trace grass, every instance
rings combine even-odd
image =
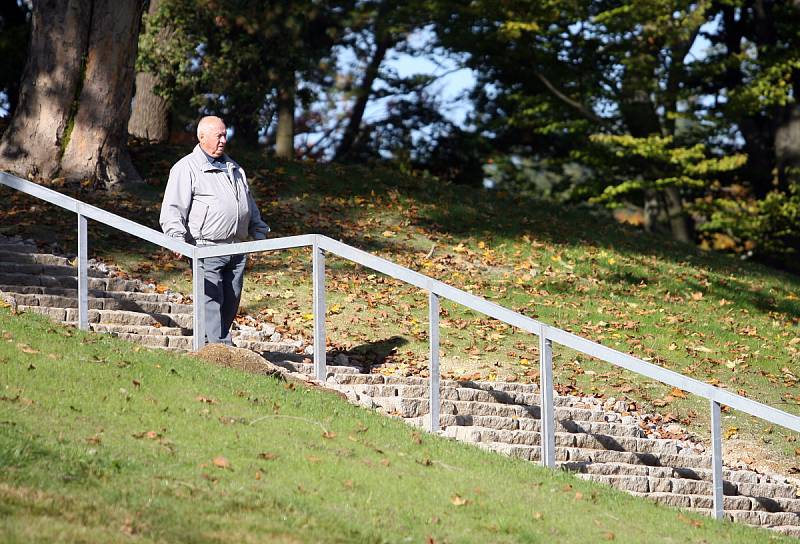
[[[789,541],[775,534],[680,512],[557,472],[412,430],[403,423],[351,405],[332,394],[290,386],[269,378],[213,366],[189,356],[147,350],[113,338],[65,328],[33,315],[12,316],[0,308],[0,539],[4,542],[376,542],[595,542],[609,540],[629,542],[746,542]]]
[[[275,161],[253,152],[232,151],[247,168],[263,214],[278,236],[318,232],[337,238],[541,320],[666,367],[799,415],[800,396],[796,391],[800,368],[800,278],[725,255],[707,252],[615,223],[606,213],[587,207],[568,207],[476,189],[446,185],[423,175],[406,175],[385,167],[364,167]],[[333,257],[328,260],[328,349],[357,355],[385,372],[427,374],[427,303],[425,293]],[[444,301],[441,321],[443,369],[446,376],[537,382],[538,339]],[[578,392],[627,399],[643,411],[658,411],[705,437],[709,412],[705,402],[557,346],[554,350],[556,380],[561,393]],[[241,310],[275,324],[281,332],[309,338],[311,334],[310,253],[305,249],[253,256]],[[189,293],[189,265],[174,260],[168,252],[92,224],[89,244],[94,255],[119,264],[131,274]],[[120,194],[82,193],[85,199],[156,228],[161,195],[170,165],[187,150],[161,146],[134,149],[137,164],[150,183]],[[2,189],[2,208],[9,218],[0,231],[48,239],[56,226],[63,248],[74,248],[74,216],[53,211],[26,197]],[[797,435],[741,414],[725,413],[725,437],[753,440],[786,468],[796,467]]]

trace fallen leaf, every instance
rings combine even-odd
[[[724,431],[723,436],[726,440],[736,436],[739,430],[738,427],[731,427]]]
[[[211,404],[217,404],[218,402],[217,400],[200,395],[198,395],[195,400],[196,400],[202,403]]]
[[[673,387],[670,392],[670,395],[674,397],[682,398],[686,398],[686,393],[682,390],[676,387]]]
[[[453,505],[458,506],[462,506],[468,504],[468,499],[462,498],[460,495],[456,494],[451,497],[450,501]]]
[[[534,520],[540,520],[544,517],[542,512],[536,511],[535,511],[532,516]]]
[[[326,431],[322,433],[323,438],[330,439],[332,439],[336,437],[336,433],[332,431]]]
[[[258,457],[261,459],[266,460],[273,460],[277,459],[278,455],[270,452],[261,452],[263,453],[259,453]]]
[[[222,456],[217,456],[212,461],[213,465],[219,468],[224,469],[231,469],[231,465],[230,461],[226,458]]]

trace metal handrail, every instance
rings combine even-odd
[[[194,246],[109,212],[82,202],[53,190],[0,171],[0,183],[74,212],[78,215],[78,274],[79,328],[88,329],[87,217],[191,258],[193,267],[193,346],[195,350],[202,348],[204,337],[204,304],[196,304],[205,297],[201,262],[203,258],[303,247],[312,247],[312,262],[314,338],[313,342],[314,374],[320,381],[326,379],[325,318],[325,251],[415,286],[429,293],[430,397],[429,423],[431,431],[439,430],[440,395],[439,386],[439,299],[444,298],[538,336],[540,345],[541,459],[542,465],[555,467],[555,416],[553,398],[552,347],[553,342],[652,379],[708,399],[710,403],[712,442],[713,513],[716,518],[723,517],[723,497],[721,441],[721,404],[800,433],[800,417],[673,371],[669,370],[531,318],[487,300],[323,235],[312,234],[216,246]]]

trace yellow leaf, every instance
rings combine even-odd
[[[617,264],[616,263],[616,259],[614,258],[609,258],[608,260],[608,264],[611,265]]]
[[[692,300],[697,301],[702,300],[704,295],[702,294],[704,293],[697,291],[699,292],[692,292],[691,295]]]
[[[726,440],[731,438],[737,435],[738,431],[738,427],[731,427],[724,431],[723,436]]]
[[[463,498],[459,495],[455,494],[457,495],[452,496],[450,500],[453,505],[458,506],[462,506],[468,504],[468,499]]]
[[[388,238],[395,237],[396,235],[396,233],[392,231],[388,230],[384,230],[382,234],[383,236]]]

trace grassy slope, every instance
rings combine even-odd
[[[603,214],[584,208],[569,208],[440,184],[423,176],[405,175],[389,169],[270,161],[253,153],[233,152],[249,171],[264,214],[277,236],[320,231],[560,327],[794,413],[800,413],[796,389],[800,353],[800,279],[723,255],[707,253],[615,224]],[[332,258],[329,262],[329,338],[332,348],[360,355],[366,360],[381,363],[386,372],[426,373],[426,294]],[[445,302],[442,323],[443,368],[448,375],[536,381],[537,339]],[[708,418],[706,404],[556,346],[556,375],[562,392],[579,391],[630,399],[641,407],[657,410],[703,434]],[[296,335],[310,335],[310,267],[308,251],[296,250],[254,257],[243,301],[243,311],[275,322],[280,329]],[[188,288],[188,267],[148,244],[134,244],[104,228],[91,228],[91,242],[98,255],[117,262],[133,273],[169,287]],[[186,150],[160,147],[137,150],[137,163],[152,183],[120,196],[88,195],[100,205],[156,227],[161,193],[170,164]],[[13,215],[0,231],[43,236],[53,223],[64,225],[64,247],[74,247],[74,216],[55,214],[53,220],[42,224],[42,206],[13,194],[1,204]],[[783,456],[785,466],[792,465],[797,436],[731,412],[725,415],[726,437],[755,438],[775,456]]]
[[[273,379],[212,366],[191,357],[143,349],[114,338],[67,329],[31,315],[13,316],[0,308],[0,539],[4,542],[323,542],[595,542],[613,539],[626,542],[756,542],[785,540],[768,532],[684,514],[527,463],[484,452],[473,447],[415,432],[403,423],[351,405],[331,394],[285,386]]]

